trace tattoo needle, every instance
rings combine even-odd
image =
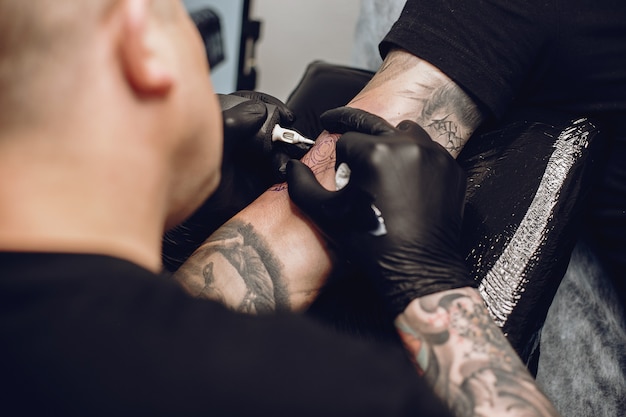
[[[276,124],[272,132],[272,141],[279,141],[291,144],[295,144],[302,143],[310,145],[314,145],[316,143],[314,141],[303,136],[294,130],[288,129],[282,127],[278,124]]]

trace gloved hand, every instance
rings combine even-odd
[[[289,194],[294,203],[299,207],[354,265],[369,275],[394,316],[402,312],[413,299],[436,292],[476,284],[469,279],[458,247],[459,243],[465,192],[465,175],[454,159],[418,125],[406,120],[395,128],[379,117],[360,110],[345,107],[329,111],[322,115],[322,123],[325,129],[334,133],[344,133],[337,143],[337,166],[345,162],[351,171],[348,184],[339,191],[331,192],[321,186],[309,168],[298,161],[290,161],[287,168]]]
[[[269,147],[257,134],[266,120],[270,118],[270,124],[280,123],[286,127],[291,125],[296,117],[287,106],[276,98],[270,95],[254,91],[242,90],[227,95],[217,94],[223,112],[224,128],[225,155],[239,144],[239,151],[252,151],[257,154],[261,152],[265,153],[269,152]],[[241,137],[247,140],[240,141]]]
[[[163,241],[162,259],[166,269],[172,272],[178,268],[208,236],[229,219],[249,204],[270,186],[276,182],[277,173],[272,164],[272,157],[258,148],[257,134],[268,116],[268,106],[275,114],[276,121],[287,126],[292,123],[295,118],[287,106],[272,96],[252,91],[239,91],[231,95],[249,99],[222,111],[224,135],[224,145],[221,182],[216,190],[192,216],[181,224],[166,232]]]
[[[274,176],[274,183],[284,182],[286,178],[286,164],[291,159],[301,159],[311,146],[302,143],[292,144],[281,142],[275,142],[271,140],[271,131],[276,124],[288,128],[295,122],[295,116],[287,106],[275,97],[266,94],[253,91],[242,90],[228,95],[218,95],[225,115],[225,128],[231,127],[226,117],[228,110],[224,110],[224,106],[229,106],[239,98],[248,99],[253,102],[265,104],[267,115],[264,122],[258,128],[255,135],[251,135],[236,151],[241,152],[244,157],[248,157],[260,162],[265,166],[269,166]],[[242,125],[241,112],[239,112],[239,117],[234,119],[234,125]],[[225,138],[229,137],[226,131]]]

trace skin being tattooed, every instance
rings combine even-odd
[[[267,243],[256,233],[251,225],[235,220],[226,224],[210,237],[175,274],[174,278],[193,296],[216,300],[239,312],[252,313],[266,313],[289,309],[289,300],[286,285],[281,277],[282,265],[273,255]]]
[[[331,185],[335,183],[331,181],[323,181],[322,177],[334,178],[335,172],[335,163],[336,159],[335,148],[336,143],[340,135],[336,134],[330,134],[324,131],[317,139],[314,147],[300,160],[305,164],[310,167],[313,172],[322,184]],[[269,191],[286,191],[287,187],[286,183],[273,186]]]
[[[419,372],[425,376],[439,396],[444,399],[457,416],[558,416],[557,412],[535,384],[533,379],[490,316],[476,290],[468,287],[434,294],[414,300],[396,320],[396,326]]]

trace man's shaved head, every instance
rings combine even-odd
[[[0,219],[5,240],[13,247],[18,240],[26,246],[48,247],[61,242],[63,247],[82,252],[91,244],[96,251],[126,257],[157,270],[161,260],[159,250],[162,232],[190,215],[215,189],[219,182],[222,151],[222,124],[220,108],[211,83],[205,50],[201,37],[180,0],[0,0],[0,166],[1,174],[0,192],[7,203]]]
[[[117,0],[0,0],[0,126],[22,122],[31,118],[29,114],[38,98],[37,85],[41,85],[45,78],[54,83],[54,78],[46,76],[60,70],[65,65],[68,72],[72,72],[72,60],[85,46],[93,29],[106,15],[108,10]]]
[[[48,45],[53,41],[66,34],[72,34],[82,23],[89,23],[94,17],[102,15],[115,0],[99,0],[79,1],[57,0],[53,1],[47,0],[31,0],[27,1],[15,0],[0,0],[0,30],[2,34],[0,41],[0,50],[3,54],[7,52],[12,52],[23,47],[40,47]]]
[[[32,121],[34,111],[40,110],[42,87],[49,91],[59,83],[58,87],[66,91],[77,83],[70,84],[81,75],[80,66],[76,65],[86,50],[93,47],[92,41],[97,29],[107,18],[120,0],[0,0],[0,126],[8,126]],[[167,17],[173,10],[173,0],[150,0],[151,11],[159,18]],[[44,101],[49,101],[55,99],[48,94]]]

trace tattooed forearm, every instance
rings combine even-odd
[[[417,122],[431,135],[432,139],[444,146],[454,157],[458,155],[469,138],[482,121],[483,117],[477,105],[458,85],[429,63],[404,51],[397,50],[389,53],[380,69],[363,91],[348,105],[373,112],[387,119],[390,123],[395,124],[407,119]]]
[[[173,276],[191,295],[216,300],[240,312],[255,313],[266,313],[281,309],[289,309],[289,300],[287,288],[282,277],[282,265],[273,255],[268,245],[255,232],[252,226],[239,221],[231,221],[222,227],[208,239]]]
[[[423,374],[434,388],[435,392],[444,399],[457,416],[557,416],[558,414],[549,401],[538,388],[530,375],[500,330],[491,319],[477,291],[469,287],[430,295],[414,300],[396,320],[396,326],[419,372]]]
[[[476,106],[464,92],[452,81],[436,89],[425,103],[418,122],[429,131],[434,140],[442,144],[451,154],[458,155],[467,140],[481,122],[481,118]]]

